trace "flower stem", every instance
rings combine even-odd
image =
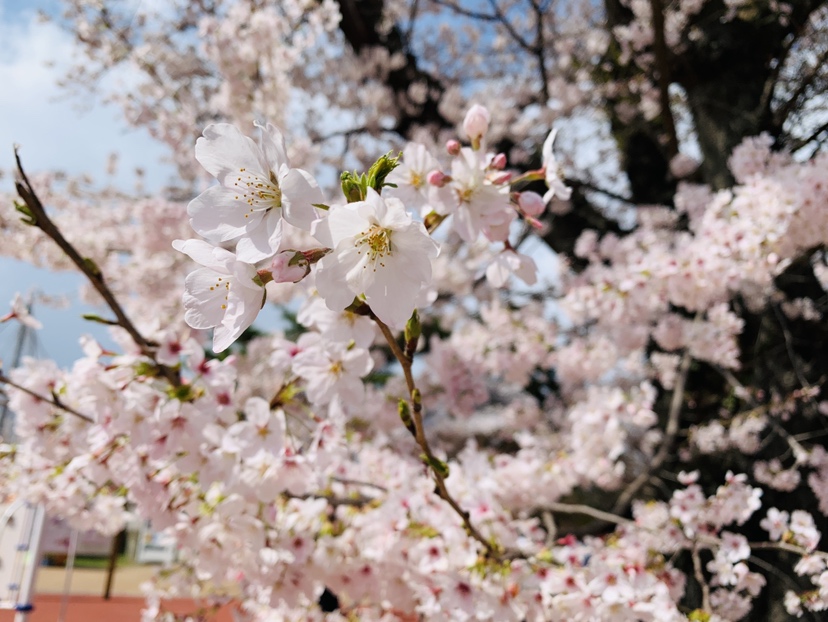
[[[461,519],[467,533],[485,547],[486,558],[497,559],[516,557],[513,555],[504,555],[504,551],[485,537],[470,520],[469,512],[463,509],[450,493],[447,487],[444,474],[434,467],[434,463],[441,462],[435,456],[425,434],[422,403],[419,390],[416,386],[411,369],[413,359],[404,353],[388,326],[371,311],[370,316],[378,325],[392,352],[402,367],[410,397],[412,416],[415,428],[414,433],[415,440],[423,452],[426,464],[435,482],[437,495],[445,501]]]

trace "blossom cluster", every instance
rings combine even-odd
[[[262,124],[258,143],[229,123],[210,124],[196,143],[196,158],[216,182],[187,205],[191,228],[203,239],[185,239],[168,203],[148,205],[144,222],[118,211],[89,218],[119,219],[121,243],[135,232],[134,261],[110,252],[115,241],[98,234],[93,254],[118,292],[150,287],[136,266],[150,255],[164,273],[156,296],[165,311],[177,309],[167,280],[181,278],[189,257],[200,266],[184,277],[183,322],[140,323],[154,350],[142,351],[122,328],[112,328],[120,354],[85,339],[84,356],[69,370],[31,359],[9,374],[10,405],[18,415],[19,445],[4,452],[3,474],[17,490],[80,527],[116,532],[132,512],[174,535],[180,549],[179,565],[157,580],[146,619],[164,619],[160,596],[196,595],[217,603],[236,600],[241,619],[384,620],[628,620],[744,619],[768,578],[751,560],[754,551],[775,546],[797,558],[792,572],[816,587],[789,592],[784,605],[794,614],[828,605],[826,558],[818,549],[828,505],[828,453],[804,435],[799,441],[781,427],[793,417],[823,417],[816,385],[785,395],[763,395],[739,383],[748,312],[789,303],[787,314],[805,323],[821,320],[819,307],[788,301],[776,278],[811,249],[827,243],[825,157],[802,163],[772,152],[766,140],[749,141],[730,160],[739,185],[726,191],[682,184],[675,199],[678,213],[654,206],[641,211],[636,228],[621,235],[587,230],[574,246],[583,268],[555,274],[518,241],[540,230],[543,212],[572,198],[553,155],[554,131],[541,148],[542,169],[513,170],[503,154],[489,152],[491,112],[475,105],[443,152],[410,142],[399,157],[383,156],[364,174],[342,175],[342,199],[329,199],[309,172],[292,166],[281,131]],[[688,385],[693,364],[732,385],[732,401],[676,439],[681,407],[695,414],[704,395]],[[668,453],[678,444],[678,464],[734,449],[757,458],[752,469],[663,473]],[[291,330],[241,339],[267,301],[278,301],[296,313]],[[579,513],[611,524],[598,535],[582,532],[566,518]],[[782,505],[775,496],[808,485],[811,508]],[[769,537],[761,542],[749,540],[745,528],[755,522]],[[85,244],[82,227],[66,218],[72,240]],[[698,590],[707,594],[696,612],[686,608]],[[620,504],[613,513],[597,508],[609,495]],[[785,448],[776,456],[760,452],[777,439]],[[662,495],[647,491],[674,479],[678,483]],[[17,302],[8,319],[29,320]],[[561,292],[554,305],[547,304],[554,286]]]

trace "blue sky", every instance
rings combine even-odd
[[[118,110],[104,105],[90,97],[81,100],[69,98],[58,88],[57,81],[67,66],[73,48],[71,36],[53,24],[40,23],[36,14],[38,9],[54,15],[61,5],[55,0],[0,0],[0,132],[0,168],[8,172],[13,166],[13,144],[18,144],[26,171],[63,170],[70,174],[89,173],[102,180],[109,154],[117,151],[120,157],[119,174],[114,181],[128,190],[133,186],[132,171],[139,166],[146,170],[146,185],[149,190],[160,188],[172,173],[172,168],[164,163],[164,149],[144,132],[130,129],[121,121]],[[34,312],[45,325],[38,335],[40,355],[55,359],[61,366],[67,366],[81,354],[77,338],[88,331],[102,337],[104,331],[79,317],[90,308],[76,304],[68,309],[60,310],[38,307]],[[49,294],[65,294],[74,301],[81,276],[64,273],[57,275],[0,256],[0,315],[4,314],[15,292],[26,293],[35,287]],[[0,329],[0,359],[10,361],[14,343],[14,328],[4,324]],[[11,191],[12,181],[7,174],[0,181],[0,188]],[[12,209],[7,204],[0,209]]]

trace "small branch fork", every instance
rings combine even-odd
[[[617,500],[613,508],[613,514],[624,514],[635,496],[650,479],[652,474],[658,471],[670,455],[672,447],[679,430],[679,422],[685,387],[691,361],[690,353],[686,350],[681,361],[678,375],[672,395],[664,438],[658,451],[654,457],[648,470],[637,477],[622,493]]]
[[[80,419],[89,423],[94,423],[94,419],[88,415],[82,413],[66,405],[54,393],[51,398],[35,392],[23,386],[16,383],[0,372],[0,383],[10,386],[24,393],[37,400],[48,403]]]
[[[32,225],[37,227],[56,243],[63,252],[87,278],[117,318],[116,324],[126,330],[143,354],[152,361],[163,376],[174,386],[181,386],[179,374],[169,367],[159,363],[155,356],[155,344],[146,339],[137,329],[128,317],[110,289],[105,282],[103,275],[96,265],[91,260],[84,258],[64,236],[50,218],[33,188],[29,179],[23,169],[17,148],[15,148],[15,156],[17,171],[15,182],[16,190],[30,212],[33,221]]]

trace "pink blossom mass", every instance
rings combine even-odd
[[[2,494],[38,503],[76,528],[114,535],[138,518],[173,540],[177,558],[148,584],[142,622],[204,620],[225,605],[239,621],[546,622],[820,620],[828,608],[828,396],[828,132],[822,112],[828,89],[828,6],[823,2],[490,0],[252,1],[122,3],[63,0],[58,23],[70,33],[77,56],[61,83],[105,98],[167,149],[176,179],[159,193],[133,192],[63,173],[28,170],[25,151],[15,152],[14,190],[0,194],[0,255],[56,271],[75,270],[87,280],[79,295],[100,310],[86,318],[107,328],[113,346],[86,334],[80,357],[64,369],[51,360],[0,352],[0,397],[15,421],[0,445]],[[0,312],[0,330],[32,331],[45,323],[21,291]],[[199,602],[190,616],[172,613],[165,603],[185,595]]]

